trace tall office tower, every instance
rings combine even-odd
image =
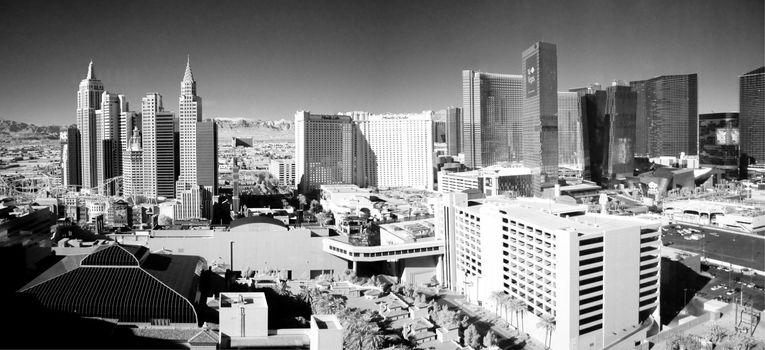
[[[144,195],[150,199],[154,199],[158,196],[157,183],[157,114],[164,111],[162,103],[162,96],[157,93],[148,93],[142,100],[142,130],[143,174],[143,187]]]
[[[217,125],[214,120],[205,120],[197,124],[196,144],[197,152],[197,162],[198,162],[196,179],[198,185],[205,187],[213,195],[218,195],[218,154],[217,150],[218,138],[218,130]]]
[[[96,78],[92,60],[89,65],[87,76],[80,82],[79,89],[77,93],[77,127],[80,132],[81,148],[80,146],[81,156],[82,184],[83,188],[89,188],[96,187],[98,183],[97,164],[97,144],[101,141],[97,139],[96,130],[96,112],[101,106],[101,100],[104,89],[102,82]]]
[[[232,205],[231,210],[235,213],[233,214],[238,214],[240,210],[240,201],[239,178],[239,172],[238,159],[235,155],[232,160]]]
[[[356,161],[357,133],[352,117],[341,115],[316,115],[306,111],[298,111],[295,115],[296,180],[302,193],[317,189],[322,184],[351,184],[359,182],[358,177],[361,171],[357,170],[358,165]]]
[[[81,159],[81,143],[80,130],[75,126],[69,126],[66,131],[66,140],[62,148],[62,163],[63,185],[69,190],[79,190],[82,184]]]
[[[145,195],[143,186],[144,182],[143,173],[143,159],[142,140],[139,127],[135,125],[132,131],[132,134],[129,140],[128,146],[125,153],[129,158],[128,162],[123,164],[125,172],[123,176],[123,192],[125,196],[132,197]]]
[[[201,187],[200,198],[202,211],[201,215],[203,218],[212,219],[213,211],[213,205],[212,201],[213,197],[218,194],[218,154],[217,150],[218,140],[218,132],[217,125],[214,120],[206,120],[201,122],[197,123],[197,133],[196,137],[197,143],[197,186]]]
[[[446,117],[446,110],[440,110],[442,111],[437,111],[433,114],[432,127],[433,142],[437,144],[442,143],[442,144],[447,142],[446,137],[446,125],[447,121]]]
[[[699,164],[703,167],[716,168],[722,170],[727,178],[736,179],[738,176],[738,168],[740,144],[739,146],[740,134],[739,113],[710,113],[706,114],[699,114]]]
[[[180,84],[181,92],[179,99],[179,140],[180,162],[180,170],[178,184],[178,189],[187,189],[198,184],[197,177],[198,167],[197,124],[202,121],[202,99],[196,94],[196,83],[192,74],[188,58],[183,78]],[[213,164],[203,164],[208,167]]]
[[[133,181],[140,181],[140,178],[136,177],[133,173],[134,166],[131,154],[132,140],[135,136],[134,130],[141,131],[141,114],[133,111],[127,111],[128,106],[126,102],[120,105],[125,108],[120,114],[120,148],[122,156],[122,165],[121,165],[123,180],[123,194],[126,196],[131,196],[139,194],[132,192],[136,188],[141,188],[136,186],[141,186],[138,184],[133,185]],[[141,161],[137,166],[143,166]]]
[[[755,159],[758,164],[765,164],[765,67],[761,67],[738,77],[739,81],[740,93],[739,97],[740,115],[740,142],[741,152]]]
[[[605,124],[606,92],[599,89],[599,83],[597,88],[591,87],[579,89],[573,89],[569,91],[576,91],[580,97],[580,101],[583,129],[583,139],[585,140],[584,151],[584,168],[583,177],[588,180],[598,181],[600,184],[603,173],[603,166],[604,158],[607,153],[607,143],[603,143],[607,136],[607,125]]]
[[[432,124],[433,112],[425,111],[421,113],[401,114],[375,114],[359,116],[353,120],[359,133],[356,156],[357,163],[363,166],[363,178],[355,184],[362,186],[401,187],[411,187],[425,189],[432,189],[434,184],[433,161],[433,143]]]
[[[698,119],[697,74],[688,75],[672,75],[655,77],[647,80],[630,82],[631,89],[637,93],[636,126],[636,144],[635,153],[639,156],[657,157],[664,156],[678,156],[682,152],[691,155],[697,155],[697,133]]]
[[[554,44],[542,42],[537,42],[522,53],[522,65],[524,82],[523,86],[522,143],[522,159],[525,166],[531,168],[534,179],[534,192],[536,196],[542,195],[542,189],[554,186],[558,179],[558,135],[557,60],[557,50]]]
[[[561,167],[565,167],[575,171],[581,175],[584,170],[584,142],[580,100],[579,95],[575,92],[558,92],[558,136],[559,152],[558,161]]]
[[[101,107],[96,113],[96,133],[98,141],[96,150],[97,158],[97,179],[99,187],[99,191],[106,191],[102,194],[109,195],[119,195],[116,192],[116,187],[113,182],[108,187],[103,187],[108,180],[121,175],[121,156],[120,147],[121,143],[120,136],[120,119],[122,100],[119,95],[104,91],[101,100]]]
[[[479,301],[491,307],[491,294],[498,290],[523,303],[528,311],[522,319],[525,331],[540,341],[550,336],[544,328],[536,327],[542,317],[553,317],[556,324],[551,336],[551,349],[577,349],[630,348],[645,340],[649,327],[641,326],[652,316],[658,323],[660,243],[659,223],[639,219],[586,213],[586,205],[574,205],[534,198],[511,199],[500,197],[469,199],[462,192],[444,195],[439,217],[451,216],[454,220],[437,221],[444,237],[455,237],[455,250],[444,250],[447,255],[455,253],[456,257],[445,257],[444,261],[454,261],[454,282],[449,287],[465,294],[469,302]]]
[[[493,165],[500,162],[520,161],[522,152],[521,148],[522,130],[521,124],[522,104],[522,76],[479,72],[465,69],[462,73],[463,99],[463,126],[462,151],[465,156],[465,165],[472,169]]]
[[[630,87],[615,83],[606,89],[606,105],[605,116],[608,124],[607,137],[603,142],[607,144],[606,152],[607,156],[603,160],[603,177],[612,180],[619,176],[632,176],[634,169],[634,165],[636,122],[636,111],[637,97]]]
[[[462,108],[450,107],[438,113],[444,113],[446,121],[446,132],[447,154],[455,156],[462,152],[462,129],[463,125],[462,114]]]
[[[156,169],[156,190],[157,196],[161,196],[167,198],[175,198],[175,188],[177,177],[177,164],[178,154],[176,142],[177,138],[176,135],[177,123],[173,113],[169,111],[163,111],[155,113],[155,119],[156,161],[155,165]]]

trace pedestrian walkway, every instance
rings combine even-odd
[[[544,346],[528,336],[527,334],[522,334],[518,330],[505,327],[501,327],[497,325],[500,316],[482,307],[462,301],[462,295],[447,294],[438,299],[438,303],[459,309],[474,323],[481,334],[485,334],[489,328],[500,338],[500,343],[504,338],[514,345],[507,348],[511,349],[544,350]],[[526,344],[522,348],[517,345],[525,340]]]

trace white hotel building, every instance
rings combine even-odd
[[[471,303],[492,304],[490,296],[493,291],[501,291],[513,298],[524,302],[527,307],[523,317],[524,331],[541,342],[545,337],[545,330],[536,326],[542,315],[553,316],[556,324],[551,345],[552,349],[571,349],[632,348],[644,339],[654,319],[658,324],[660,243],[659,224],[638,219],[586,213],[585,206],[563,204],[548,200],[524,198],[514,200],[497,197],[469,199],[466,193],[444,194],[444,203],[437,213],[437,235],[445,239],[445,267],[451,267],[454,272],[445,271],[451,289],[464,293]]]
[[[352,112],[336,115],[316,115],[309,112],[299,111],[295,116],[296,147],[295,168],[295,182],[301,185],[301,191],[316,189],[321,185],[334,184],[353,184],[363,187],[373,186],[382,187],[408,187],[432,190],[434,181],[433,166],[433,141],[432,122],[433,112],[425,111],[421,113],[399,114],[372,114],[365,112]]]
[[[359,148],[359,161],[364,162],[364,176],[366,183],[361,185],[384,187],[411,187],[432,190],[434,181],[433,166],[433,136],[432,127],[433,111],[425,111],[421,113],[393,114],[372,114],[353,112],[347,115],[352,115],[362,137],[366,144]]]

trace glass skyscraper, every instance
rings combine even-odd
[[[699,162],[702,167],[712,167],[724,170],[726,175],[733,178],[737,177],[738,172],[739,144],[740,137],[739,126],[739,113],[710,113],[708,114],[699,114]]]
[[[760,164],[765,163],[765,67],[761,67],[739,77],[740,95],[740,142],[741,152],[755,158],[756,162]]]
[[[576,92],[558,92],[558,131],[559,153],[558,161],[561,167],[565,167],[580,173],[584,170],[583,143],[583,130],[581,114],[580,99]]]
[[[466,69],[463,73],[463,128],[462,151],[465,155],[465,165],[469,168],[480,168],[496,164],[500,162],[520,161],[521,155],[522,76],[479,72]]]
[[[646,80],[629,82],[632,89],[637,95],[636,124],[636,155],[641,156],[655,157],[664,156],[679,156],[681,152],[691,155],[697,154],[698,97],[697,92],[698,79],[696,73],[687,75],[676,75],[660,76]]]
[[[618,175],[626,174],[631,175],[634,170],[634,157],[635,151],[634,146],[635,142],[637,94],[631,90],[629,86],[618,85],[614,84],[606,89],[606,105],[605,114],[608,125],[607,140],[607,157],[604,158],[605,164],[603,168],[605,177],[609,180],[611,180]]]
[[[446,133],[447,155],[457,155],[462,152],[462,131],[463,127],[462,112],[462,108],[450,107],[446,109],[438,112],[436,112],[445,114],[446,126]]]
[[[552,186],[557,183],[558,175],[558,115],[557,68],[557,48],[553,43],[537,42],[522,53],[523,85],[522,142],[522,160],[524,165],[532,170],[533,184],[534,195],[541,195],[543,188]]]

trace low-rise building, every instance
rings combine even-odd
[[[162,251],[174,254],[189,254],[203,257],[213,266],[223,266],[238,271],[280,271],[282,278],[289,279],[309,279],[325,273],[333,274],[342,272],[349,267],[348,263],[323,251],[323,240],[330,235],[329,229],[320,227],[304,228],[289,227],[283,222],[267,216],[251,216],[232,221],[228,229],[158,230],[152,231],[150,236],[121,236],[122,243],[145,245],[152,251]]]
[[[275,177],[279,179],[279,183],[282,185],[293,187],[296,185],[296,179],[295,174],[296,168],[295,159],[273,159],[269,164],[269,172]]]
[[[517,166],[506,167],[497,165],[467,172],[458,172],[442,171],[438,173],[438,191],[442,193],[448,193],[457,192],[468,189],[477,189],[483,192],[488,196],[504,194],[513,194],[519,196],[531,196],[531,170],[528,168]]]

